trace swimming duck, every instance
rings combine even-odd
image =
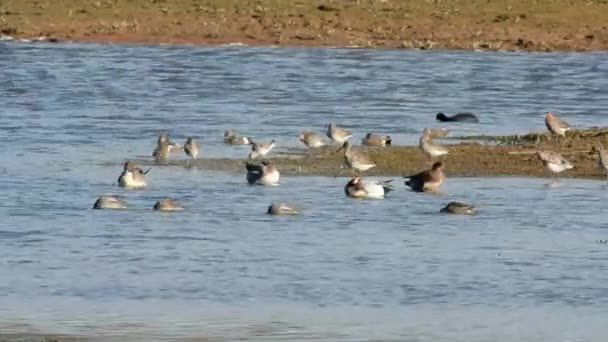
[[[93,208],[96,209],[123,209],[127,208],[127,202],[114,196],[108,195],[103,195],[98,198],[94,204]]]
[[[430,170],[426,170],[411,176],[403,177],[410,179],[404,183],[413,190],[418,192],[435,191],[437,190],[444,180],[445,176],[443,172],[443,163],[439,162],[435,162]]]
[[[345,185],[345,194],[350,197],[357,198],[368,198],[379,199],[384,198],[386,194],[395,189],[390,183],[394,180],[378,181],[363,181],[360,176],[355,176]]]
[[[267,214],[274,215],[295,215],[299,214],[299,211],[293,207],[285,203],[273,203],[268,207]]]
[[[249,184],[270,185],[278,185],[280,174],[278,170],[271,162],[267,160],[263,160],[260,164],[246,163],[247,175],[246,177]]]
[[[436,115],[436,120],[440,121],[441,122],[460,122],[475,123],[479,122],[479,119],[475,114],[466,112],[462,113],[459,113],[452,116],[447,116],[443,113],[441,112]]]
[[[474,215],[478,213],[478,211],[475,207],[461,202],[453,201],[452,201],[440,210],[440,212],[453,214],[468,215]]]
[[[119,177],[117,182],[120,187],[127,188],[141,188],[147,186],[146,177],[150,169],[144,172],[132,161],[127,161],[124,165],[122,173]]]
[[[154,210],[168,212],[181,211],[184,209],[176,200],[167,198],[163,198],[156,202],[153,208]]]

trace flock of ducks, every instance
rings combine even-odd
[[[299,136],[299,141],[309,148],[317,148],[334,144],[341,145],[337,152],[343,152],[344,164],[350,168],[354,174],[344,187],[344,191],[347,197],[377,199],[384,198],[389,192],[395,190],[393,180],[375,181],[364,180],[361,174],[377,165],[366,154],[354,148],[348,140],[354,136],[351,132],[330,122],[326,127],[326,136],[331,140],[327,143],[322,135],[312,131],[303,131]],[[444,159],[449,153],[449,149],[437,143],[433,139],[445,137],[449,132],[446,128],[438,129],[424,128],[419,141],[419,148],[429,157],[430,168],[406,177],[405,185],[417,192],[436,192],[445,180],[443,160],[433,162],[435,158]],[[198,159],[200,148],[194,137],[188,137],[184,145],[171,142],[167,134],[161,134],[158,138],[156,147],[152,155],[157,164],[165,164],[169,154],[182,151],[192,159]],[[264,159],[259,162],[245,162],[247,184],[256,185],[273,186],[279,184],[280,172],[271,161]],[[272,140],[266,144],[255,142],[250,137],[237,135],[233,130],[227,130],[224,134],[224,143],[232,145],[250,145],[251,149],[247,157],[251,160],[263,158],[275,147],[276,141]],[[117,185],[124,188],[142,188],[147,186],[146,176],[150,170],[143,170],[131,160],[125,162],[122,172],[117,181]],[[546,168],[554,177],[565,170],[571,169],[575,166],[556,151],[538,150],[536,154]],[[547,129],[555,138],[566,138],[566,133],[572,126],[548,111],[544,116]],[[94,205],[94,209],[122,209],[127,207],[127,202],[112,195],[105,195],[98,198]],[[479,211],[474,206],[459,202],[450,202],[439,211],[454,214],[474,215]],[[390,136],[369,133],[360,141],[363,146],[380,147],[390,146],[392,142]],[[438,112],[436,119],[442,122],[465,122],[474,123],[479,121],[476,115],[469,113],[460,113],[450,117]],[[300,213],[297,209],[287,203],[272,203],[266,213],[274,215],[291,215]],[[184,209],[175,199],[163,198],[154,204],[153,209],[160,211],[179,211]],[[605,170],[608,180],[608,154],[599,143],[599,166]]]

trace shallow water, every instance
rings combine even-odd
[[[406,191],[400,179],[389,199],[374,201],[350,200],[343,195],[344,178],[283,177],[279,187],[248,187],[243,175],[171,168],[153,168],[147,190],[126,191],[112,187],[124,158],[150,154],[157,134],[165,129],[178,141],[191,134],[201,138],[204,156],[244,157],[248,149],[222,145],[221,134],[228,127],[261,139],[276,138],[283,148],[297,146],[296,134],[303,129],[322,130],[324,122],[336,121],[352,129],[360,139],[368,130],[389,134],[399,143],[414,143],[421,128],[434,125],[436,111],[472,110],[481,114],[480,125],[452,125],[455,134],[512,133],[543,129],[542,113],[552,109],[576,126],[605,125],[608,102],[608,53],[537,54],[231,47],[197,48],[193,47],[65,44],[51,45],[0,44],[0,144],[0,194],[0,332],[44,332],[101,336],[105,339],[158,341],[206,336],[212,340],[475,341],[604,341],[608,308],[608,246],[600,241],[608,239],[604,206],[608,188],[599,181],[565,179],[557,186],[547,186],[547,179],[499,178],[455,178],[444,183],[442,195],[422,195]],[[97,196],[111,192],[125,197],[131,208],[125,211],[97,211],[90,209]],[[476,217],[441,215],[437,211],[451,199],[476,203],[482,212]],[[270,217],[264,214],[268,203],[280,200],[294,202],[303,212],[298,217]],[[180,199],[188,207],[181,214],[152,213],[153,202],[164,195]]]

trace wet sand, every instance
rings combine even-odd
[[[608,128],[594,128],[592,129],[569,132],[567,139],[556,140],[544,133],[531,133],[522,135],[502,136],[482,136],[456,137],[439,141],[449,148],[450,152],[443,160],[447,176],[467,177],[494,176],[517,176],[550,177],[535,153],[537,149],[551,150],[560,152],[575,165],[574,169],[563,172],[560,177],[595,178],[599,179],[604,177],[603,171],[598,168],[598,156],[596,150],[597,143],[601,142],[604,146],[608,146]],[[317,149],[296,149],[281,153],[273,151],[265,158],[272,161],[284,176],[348,176],[353,173],[343,165],[343,153],[334,153],[339,149],[339,145]],[[395,177],[409,175],[430,167],[428,157],[416,146],[393,146],[382,148],[358,148],[362,150],[378,165],[362,174],[366,176],[376,176]],[[168,165],[172,166],[197,168],[207,170],[231,172],[244,175],[246,159],[233,159],[223,158],[190,160],[174,157],[168,160]],[[153,165],[152,159],[137,160],[144,165]]]
[[[608,2],[601,0],[544,1],[513,0],[507,3],[498,0],[410,1],[383,0],[301,0],[296,2],[272,0],[185,0],[166,1],[146,0],[47,1],[27,0],[3,0],[0,4],[0,34],[20,38],[50,37],[54,40],[69,40],[81,42],[211,44],[241,43],[254,45],[390,47],[394,48],[512,50],[545,51],[558,50],[606,50],[608,45]]]

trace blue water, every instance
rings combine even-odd
[[[320,131],[329,120],[355,131],[355,142],[370,131],[391,135],[396,144],[415,143],[423,127],[441,127],[433,118],[437,112],[475,111],[482,118],[479,125],[448,125],[454,134],[521,133],[544,129],[542,114],[550,109],[576,127],[605,126],[608,122],[608,53],[497,53],[309,48],[282,48],[0,43],[0,249],[0,332],[57,333],[100,337],[104,340],[165,340],[199,337],[213,340],[360,341],[605,341],[608,310],[608,252],[605,202],[608,189],[603,182],[565,178],[558,187],[548,187],[544,179],[508,178],[450,178],[444,183],[441,196],[409,193],[402,184],[383,201],[357,201],[344,197],[345,178],[283,177],[279,187],[247,187],[245,175],[157,166],[150,174],[148,189],[127,191],[112,186],[125,158],[150,155],[158,133],[168,131],[175,141],[193,135],[201,141],[203,157],[245,157],[248,148],[223,145],[222,134],[228,127],[261,140],[276,138],[279,150],[298,146],[297,134],[304,129]],[[124,211],[97,211],[90,209],[96,198],[107,192],[125,197],[131,208]],[[479,205],[481,214],[475,217],[441,215],[437,211],[451,199]],[[303,214],[296,217],[268,217],[264,212],[269,203],[282,200],[297,204]],[[178,214],[161,214],[150,210],[156,199],[167,196],[179,199],[187,208]]]

